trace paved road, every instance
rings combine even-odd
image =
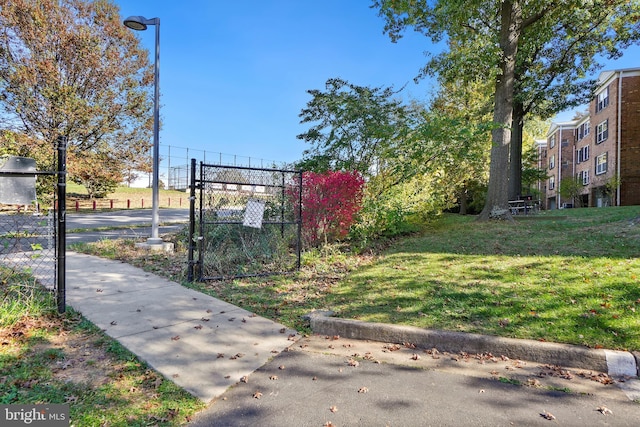
[[[71,212],[67,216],[67,230],[92,229],[103,227],[117,227],[117,229],[96,231],[86,231],[75,233],[67,233],[66,242],[70,244],[82,242],[86,243],[106,239],[129,238],[148,238],[151,234],[151,210],[142,210],[138,209],[109,212],[76,214]],[[189,222],[189,209],[163,209],[159,211],[160,217],[160,224],[171,224],[159,226],[159,234],[178,231]],[[139,225],[150,225],[144,228]]]
[[[133,210],[126,210],[109,212],[91,213],[81,213],[67,212],[67,230],[87,228],[110,227],[133,225],[151,224],[151,209],[135,209]],[[160,223],[185,223],[189,221],[189,209],[159,209]]]
[[[577,369],[565,370],[528,362],[470,355],[466,358],[456,354],[429,354],[424,351],[376,342],[312,336],[302,338],[287,351],[280,354],[249,376],[246,382],[240,382],[226,392],[192,420],[189,427],[222,426],[444,426],[534,426],[538,425],[589,426],[637,426],[640,419],[640,404],[632,402],[618,386],[590,380],[590,373]]]

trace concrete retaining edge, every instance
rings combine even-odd
[[[497,356],[503,355],[512,359],[519,359],[539,363],[608,373],[613,376],[639,376],[640,353],[636,353],[599,349],[594,349],[573,345],[522,339],[517,339],[458,332],[434,330],[408,326],[374,323],[330,317],[330,312],[317,311],[304,317],[309,320],[311,329],[316,334],[333,336],[338,335],[344,338],[375,341],[389,343],[410,343],[425,349],[435,348],[439,350],[454,353],[462,352],[473,353],[491,353]],[[619,361],[623,361],[621,367]]]

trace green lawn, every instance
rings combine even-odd
[[[372,263],[359,268],[337,284],[327,297],[327,306],[337,311],[340,317],[424,327],[536,339],[618,349],[640,350],[640,206],[626,208],[580,209],[542,213],[536,220],[480,223],[468,217],[444,216],[421,235],[400,241]]]

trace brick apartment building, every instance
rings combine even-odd
[[[599,84],[594,98],[589,105],[588,114],[576,120],[565,122],[552,123],[547,135],[546,141],[538,144],[540,156],[540,166],[547,168],[548,179],[540,184],[542,208],[553,209],[571,206],[581,206],[586,207],[640,205],[640,68],[619,70],[602,72],[599,77]],[[576,178],[581,185],[580,194],[576,199],[562,198],[559,190],[563,180]]]

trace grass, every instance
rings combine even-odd
[[[79,210],[84,211],[93,210],[93,201],[95,200],[97,210],[111,210],[111,201],[113,201],[113,209],[126,209],[128,205],[130,209],[145,208],[151,208],[152,204],[152,190],[149,188],[118,187],[113,193],[108,194],[105,198],[89,200],[86,189],[81,185],[69,182],[67,185],[67,208],[74,210],[78,201]],[[188,193],[181,191],[159,189],[159,207],[163,208],[176,207],[189,208]]]
[[[4,269],[0,286],[4,299],[0,310],[0,404],[27,404],[32,403],[69,404],[72,425],[85,426],[149,426],[180,426],[205,405],[197,399],[156,373],[127,350],[72,310],[62,315],[56,315],[50,293],[41,288],[25,275],[19,275]]]
[[[403,240],[390,249],[374,262],[355,271],[333,288],[326,301],[340,316],[370,321],[578,344],[593,347],[634,350],[640,349],[640,260],[640,207],[599,209],[578,209],[564,212],[567,219],[558,219],[549,211],[533,221],[479,223],[470,218],[445,216],[431,226],[423,235]]]
[[[433,222],[421,234],[398,240],[383,252],[367,255],[348,252],[346,246],[330,246],[303,254],[303,270],[295,275],[217,282],[184,284],[305,332],[308,327],[300,317],[313,309],[332,309],[339,317],[432,328],[577,344],[597,348],[640,350],[640,210],[640,206],[543,212],[535,220],[507,222],[477,222],[471,217],[444,215]],[[160,274],[167,274],[175,280],[184,278],[186,257],[183,252],[174,256],[145,254],[134,249],[118,250],[119,243],[103,242],[90,247],[93,254],[105,253]]]

